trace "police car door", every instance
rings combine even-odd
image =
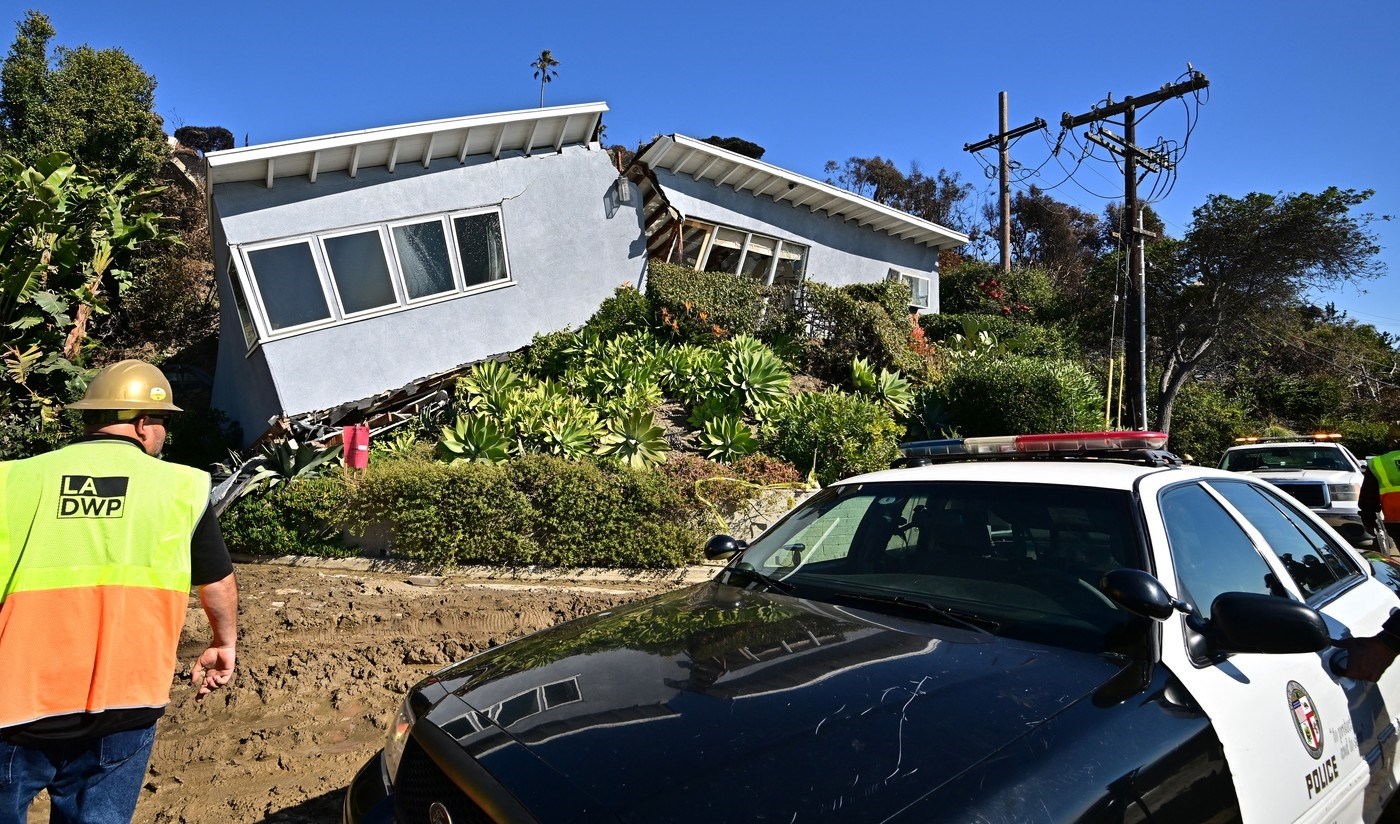
[[[1381,756],[1386,743],[1394,744],[1382,690],[1335,676],[1328,665],[1336,651],[1285,655],[1237,654],[1212,660],[1199,637],[1178,614],[1163,625],[1163,660],[1207,713],[1223,746],[1245,821],[1372,821],[1379,815],[1382,796],[1394,785],[1388,774],[1392,760]],[[1395,599],[1375,592],[1380,585],[1362,572],[1359,563],[1282,497],[1243,479],[1205,479],[1167,486],[1155,495],[1144,495],[1144,507],[1159,510],[1160,519],[1148,516],[1159,576],[1184,599],[1194,603],[1208,620],[1211,601],[1223,591],[1243,591],[1305,599],[1324,614],[1334,638],[1353,625],[1371,627],[1354,634],[1373,633]],[[1326,583],[1322,572],[1301,572],[1320,563],[1332,578]],[[1306,577],[1306,588],[1300,589],[1296,577]]]

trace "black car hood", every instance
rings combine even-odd
[[[482,730],[476,745],[461,744],[529,807],[541,793],[578,798],[564,807],[632,822],[695,820],[793,821],[821,815],[847,820],[883,820],[1041,724],[1111,679],[1123,666],[1103,656],[996,638],[985,633],[709,583],[555,627],[459,663],[419,686],[419,697],[439,704],[427,717],[440,726]]]

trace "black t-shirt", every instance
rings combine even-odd
[[[150,708],[121,709],[95,713],[75,713],[45,718],[0,730],[0,740],[16,745],[31,746],[47,743],[97,737],[147,726],[163,715],[164,707]],[[222,535],[218,518],[207,508],[191,536],[191,585],[201,586],[219,581],[233,572],[233,565]],[[133,439],[111,435],[91,435],[79,440],[124,440],[141,449],[140,444]]]

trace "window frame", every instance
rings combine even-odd
[[[242,268],[239,264],[240,256],[230,250],[226,270],[234,302],[235,311],[240,323],[240,330],[245,342],[245,353],[250,353],[263,338],[252,303],[248,300],[248,288],[242,280]],[[252,334],[251,341],[249,337],[250,330]]]
[[[715,240],[721,229],[742,235],[735,272],[718,272],[748,279],[769,287],[774,283],[778,265],[785,247],[790,246],[802,249],[803,253],[796,259],[802,262],[797,285],[807,281],[807,257],[812,247],[811,243],[805,243],[738,227],[688,218],[682,221],[678,241],[677,254],[681,256],[681,264],[686,265],[684,259],[684,238],[686,229],[702,230],[704,234],[693,268],[699,271],[707,271],[708,258],[715,246]],[[743,273],[750,246],[755,237],[771,242],[771,256],[761,279]]]
[[[1203,480],[1203,485],[1212,492],[1246,528],[1246,534],[1256,541],[1256,549],[1291,586],[1289,590],[1303,602],[1315,608],[1323,607],[1364,581],[1368,574],[1345,549],[1331,540],[1314,522],[1310,511],[1296,504],[1296,500],[1272,488],[1235,478]],[[1245,486],[1253,489],[1276,508],[1284,519],[1292,522],[1295,530],[1305,526],[1324,542],[1327,549],[1348,568],[1348,575],[1310,594],[1306,593],[1261,530],[1221,492],[1217,489],[1217,485],[1230,485]]]
[[[228,244],[230,265],[237,270],[257,337],[248,347],[249,352],[258,345],[326,328],[396,313],[515,285],[503,210],[498,204],[379,221],[240,244]],[[258,283],[250,255],[258,251],[307,243],[329,314],[326,318],[273,330],[267,311],[267,303]],[[394,303],[347,314],[330,262],[324,240],[372,231],[378,233],[395,298]],[[436,221],[443,232],[452,279],[452,288],[411,300],[392,230],[398,226],[431,223]],[[496,213],[503,253],[504,277],[467,287],[454,222],[457,218]]]
[[[890,267],[887,279],[899,279],[904,281],[909,285],[911,297],[909,307],[922,310],[931,310],[932,284],[932,277],[929,275]],[[925,285],[925,303],[921,304],[915,302],[916,294],[911,280],[922,280]]]
[[[262,328],[266,330],[264,341],[290,336],[330,325],[336,322],[336,304],[327,292],[327,268],[320,256],[320,248],[312,233],[293,237],[246,244],[239,247],[239,254],[248,273],[253,296],[257,305],[254,310],[262,321]],[[267,312],[267,304],[258,281],[256,269],[252,264],[251,255],[259,251],[290,246],[304,244],[309,248],[328,313],[328,317],[296,325],[275,329]]]
[[[393,262],[387,253],[385,231],[383,226],[371,226],[315,234],[325,267],[326,278],[335,297],[339,318],[343,320],[357,319],[383,312],[387,308],[403,305],[405,296],[401,289],[401,279],[395,277]],[[381,251],[385,253],[385,264],[395,302],[355,312],[346,311],[343,297],[330,260],[330,253],[326,246],[326,241],[338,238],[364,234],[369,234],[372,229],[379,238]]]

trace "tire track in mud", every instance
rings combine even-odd
[[[337,822],[343,790],[360,766],[382,745],[387,724],[407,688],[439,667],[536,630],[676,587],[674,580],[600,586],[559,581],[544,585],[448,578],[438,587],[412,586],[402,576],[384,573],[333,574],[310,568],[239,564],[240,618],[237,670],[232,685],[197,703],[187,679],[189,664],[202,650],[209,630],[196,599],[192,598],[170,705],[162,721],[135,819],[142,822]],[[31,808],[30,822],[47,822],[47,802],[42,798]]]

